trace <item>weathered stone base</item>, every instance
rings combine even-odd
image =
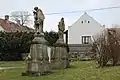
[[[24,73],[22,73],[22,76],[41,76],[46,75],[52,73],[50,67],[50,65],[49,64],[45,64],[45,63],[39,61],[39,62],[28,61],[27,71]]]
[[[35,38],[33,39],[32,44],[30,48],[30,54],[31,58],[29,59],[27,65],[28,63],[27,70],[26,74],[29,75],[38,75],[39,76],[45,74],[45,73],[50,71],[49,64],[49,59],[47,51],[47,43],[45,39],[44,38],[44,34],[40,33],[42,34],[35,34]]]
[[[48,61],[44,63],[44,72],[50,72],[51,71],[50,64]]]
[[[51,63],[51,68],[54,69],[64,69],[70,67],[67,65],[69,65],[67,60],[58,60],[60,61],[57,60]]]
[[[28,61],[27,72],[31,73],[34,72],[40,72],[41,74],[45,72],[44,67],[44,63],[40,61]]]
[[[42,72],[42,74],[39,72],[32,72],[26,71],[28,72],[22,73],[22,76],[40,76],[44,75]]]
[[[53,58],[51,60],[51,68],[54,69],[59,69],[64,68],[62,69],[69,67],[69,58],[66,47],[63,46],[61,47],[56,46],[58,47],[55,47],[55,54]]]
[[[54,72],[48,71],[43,73],[39,72],[33,72],[25,71],[27,72],[24,72],[23,71],[22,76],[42,76],[53,73]]]

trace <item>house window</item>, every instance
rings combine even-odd
[[[83,21],[80,22],[83,23]]]
[[[91,36],[82,36],[82,44],[89,44],[91,41]]]
[[[87,22],[90,23],[90,21]]]

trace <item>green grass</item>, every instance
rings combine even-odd
[[[77,60],[76,62],[72,62],[71,66],[72,67],[64,70],[54,70],[54,73],[44,76],[35,77],[21,76],[22,71],[23,72],[25,72],[26,69],[14,69],[4,70],[0,71],[0,80],[120,80],[120,68],[119,66],[113,67],[101,68],[103,69],[99,68],[97,68],[99,69],[95,68],[95,64],[94,61],[83,61],[79,62]],[[1,62],[0,64],[1,66],[1,63],[8,66],[8,65],[15,64],[17,66],[22,65],[20,66],[25,66],[25,62]]]
[[[12,67],[16,66],[17,67],[24,66],[26,62],[20,61],[1,61],[0,63],[0,67],[9,67],[14,66]]]

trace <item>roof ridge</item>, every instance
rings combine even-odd
[[[75,24],[82,18],[80,17],[82,17],[86,15],[91,18],[91,19],[95,21],[102,26],[100,23],[91,16],[86,13],[88,12],[85,12],[73,23],[69,28],[73,27],[71,26]]]

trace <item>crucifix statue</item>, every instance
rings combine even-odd
[[[34,26],[36,31],[40,33],[43,32],[43,25],[45,17],[42,11],[42,10],[37,7],[35,7],[33,12],[34,14],[34,21],[35,19],[34,23],[35,25]]]

